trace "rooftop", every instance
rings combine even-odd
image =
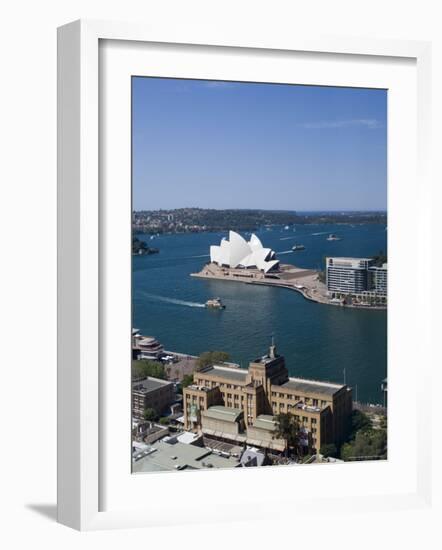
[[[172,382],[152,377],[148,377],[144,379],[133,383],[132,390],[140,391],[144,393],[148,393],[162,387],[173,384]]]
[[[365,261],[370,261],[374,260],[372,258],[354,257],[327,257],[327,259],[331,259],[335,261],[348,261],[352,262]]]
[[[202,385],[192,384],[188,386],[187,385],[187,389],[197,390],[200,391],[208,392],[212,389],[210,387]]]
[[[214,454],[211,450],[205,448],[178,442],[170,442],[160,441],[138,454],[133,464],[133,472],[137,473],[157,471],[175,471],[187,469],[220,468],[229,468],[238,466],[238,460],[234,458],[229,458]]]
[[[254,359],[253,363],[259,363],[266,364],[271,362],[280,357],[279,355],[272,357],[268,354],[267,354]]]
[[[305,404],[305,403],[300,402],[296,404],[296,408],[307,412],[312,412],[317,413],[321,411],[321,409],[320,407],[310,406]]]
[[[327,395],[331,397],[344,387],[344,385],[326,382],[324,382],[299,378],[288,378],[290,379],[279,387],[286,388],[292,390],[298,391],[301,393],[316,393],[323,394]]]
[[[241,382],[245,383],[248,372],[247,370],[239,368],[222,366],[220,365],[216,365],[208,367],[199,372],[202,374],[208,374],[222,378],[226,380]]]
[[[210,406],[207,410],[202,412],[203,416],[206,417],[218,420],[233,422],[237,421],[237,420],[242,413],[242,410],[238,409],[225,407],[226,406],[217,405],[215,406]]]
[[[248,447],[244,452],[241,457],[240,462],[243,467],[258,466],[263,466],[265,458],[265,454],[257,448],[253,447]]]
[[[150,336],[143,336],[139,335],[139,338],[141,338],[138,343],[140,345],[160,345],[159,341],[155,338]]]
[[[189,432],[185,431],[181,433],[176,437],[176,438],[178,442],[185,444],[191,444],[197,441],[201,436],[192,432]]]
[[[274,431],[276,423],[273,416],[269,415],[261,414],[256,419],[254,423],[254,427],[263,429],[271,431]]]

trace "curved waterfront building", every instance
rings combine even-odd
[[[157,360],[161,358],[162,355],[164,355],[164,347],[156,338],[149,336],[144,336],[140,335],[138,329],[133,329],[133,339],[132,346],[134,358],[137,359]]]
[[[252,268],[261,270],[265,273],[276,270],[279,265],[279,260],[275,259],[275,252],[269,248],[264,248],[260,240],[256,235],[252,234],[250,240],[246,241],[242,236],[233,231],[229,231],[229,240],[223,238],[219,246],[210,246],[210,256],[211,262],[218,264],[216,265],[232,268]]]

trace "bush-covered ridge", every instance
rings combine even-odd
[[[385,212],[332,212],[298,213],[294,211],[251,210],[247,209],[242,210],[228,209],[224,210],[193,208],[184,208],[171,210],[133,211],[133,233],[159,234],[164,233],[180,233],[235,230],[240,231],[253,231],[265,226],[275,226],[301,224],[333,224],[338,223],[349,224],[372,223],[387,224],[387,216]]]

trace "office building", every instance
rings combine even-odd
[[[145,409],[153,409],[159,415],[167,411],[176,399],[175,387],[173,383],[166,380],[158,379],[151,376],[139,381],[133,382],[132,387],[132,411],[134,419],[143,419]]]
[[[185,388],[183,394],[184,422],[185,428],[224,440],[282,452],[285,448],[285,442],[274,438],[276,426],[274,416],[280,413],[291,413],[298,423],[304,444],[312,451],[319,451],[322,444],[333,443],[338,445],[345,440],[349,430],[352,407],[352,397],[350,388],[345,385],[289,377],[283,356],[277,354],[275,346],[272,342],[268,354],[251,362],[248,369],[221,365],[209,366],[194,373],[194,384]]]

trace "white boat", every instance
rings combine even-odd
[[[298,251],[305,250],[305,246],[302,244],[296,244],[292,247],[292,251]]]
[[[333,234],[329,234],[329,235],[326,240],[329,241],[340,241],[341,239],[341,237],[336,236],[338,235]]]
[[[214,298],[207,300],[207,302],[205,303],[205,307],[213,309],[225,309],[226,306],[222,303],[220,298]]]

